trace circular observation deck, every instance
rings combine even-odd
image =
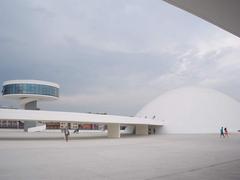
[[[11,80],[9,81],[5,81],[3,84],[2,95],[5,97],[16,99],[33,98],[31,99],[42,100],[54,100],[59,98],[59,90],[60,86],[58,84],[50,82],[45,81],[33,80]]]

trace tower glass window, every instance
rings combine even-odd
[[[50,96],[59,97],[59,89],[55,87],[47,85],[35,84],[11,84],[3,86],[2,95],[17,94],[28,94],[45,95]]]

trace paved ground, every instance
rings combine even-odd
[[[150,180],[160,179],[165,180],[240,180],[240,135],[233,135],[229,138],[221,139],[216,135],[164,135],[160,136],[147,136],[149,137],[138,136],[124,137],[120,139],[109,139],[105,138],[91,139],[83,139],[71,140],[67,143],[62,140],[0,140],[0,180],[41,180],[50,179],[55,180],[70,179],[93,180],[91,179],[102,180],[125,180],[139,180],[143,179]]]
[[[25,132],[21,129],[16,130],[14,129],[0,129],[0,140],[58,140],[56,139],[61,140],[64,138],[64,134],[60,132],[62,131],[60,130],[47,130],[43,132],[39,132],[29,133]],[[107,132],[102,131],[98,130],[82,130],[78,133],[73,133],[73,130],[70,130],[70,134],[71,139],[75,139],[90,138],[92,137],[97,138],[103,138],[107,137]]]

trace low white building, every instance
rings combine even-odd
[[[0,109],[0,120],[18,121],[26,123],[28,126],[24,128],[28,131],[37,131],[46,129],[46,125],[40,125],[39,122],[64,122],[65,124],[74,123],[86,123],[103,124],[107,125],[109,137],[120,137],[120,126],[127,126],[124,132],[131,133],[136,132],[134,133],[141,135],[168,133],[218,133],[222,126],[227,128],[231,132],[238,132],[240,129],[240,103],[232,98],[222,93],[215,90],[205,88],[193,87],[188,87],[172,90],[163,94],[148,104],[133,117],[109,115],[82,113],[37,110],[36,106],[37,100],[46,100],[57,99],[59,96],[59,85],[43,81],[25,80],[9,81],[3,85],[3,96],[19,99],[23,104],[24,109]],[[34,87],[36,84],[38,88]],[[53,89],[48,89],[53,87]]]

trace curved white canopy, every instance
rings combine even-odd
[[[240,37],[240,23],[239,19],[240,15],[240,1],[238,0],[163,0],[173,5],[191,13],[221,28],[239,37]]]

